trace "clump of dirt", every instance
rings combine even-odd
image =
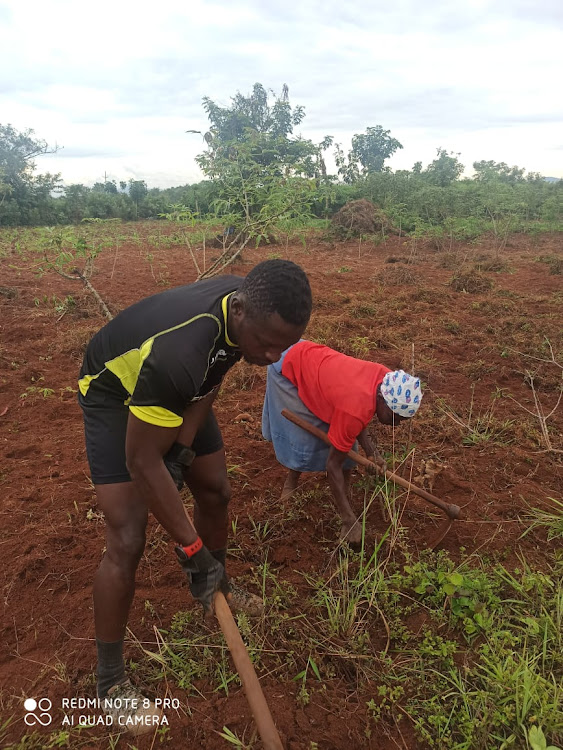
[[[352,237],[358,237],[365,234],[373,234],[384,231],[391,234],[396,231],[385,214],[370,201],[365,199],[347,202],[331,219],[331,228],[333,233],[341,239],[348,239]]]
[[[394,265],[385,267],[379,274],[377,278],[380,284],[384,286],[413,285],[417,284],[418,278],[416,274],[407,267]]]
[[[458,292],[477,293],[489,291],[492,287],[493,283],[490,279],[483,275],[477,267],[467,269],[463,269],[458,273],[453,276],[449,283],[452,288]]]

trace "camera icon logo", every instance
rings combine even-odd
[[[34,726],[38,724],[44,726],[49,726],[52,721],[52,715],[49,713],[52,707],[52,701],[47,698],[41,698],[37,700],[33,698],[27,698],[24,702],[24,707],[27,712],[24,717],[24,721],[27,726]]]

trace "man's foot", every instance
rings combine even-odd
[[[127,731],[135,736],[154,731],[159,727],[163,713],[162,709],[157,709],[154,703],[147,698],[132,684],[130,680],[126,680],[110,688],[105,698],[101,698],[101,707],[105,714],[112,717],[112,726],[119,731]]]
[[[262,598],[248,591],[231,580],[229,582],[231,591],[227,596],[227,601],[229,606],[233,613],[243,613],[251,617],[258,617],[262,615],[264,610],[264,602]]]
[[[362,540],[362,525],[360,521],[356,520],[350,522],[343,522],[340,533],[339,539],[346,542],[354,548],[360,545]]]

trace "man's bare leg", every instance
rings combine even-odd
[[[213,453],[196,457],[185,475],[186,482],[194,498],[194,525],[204,544],[210,550],[215,550],[227,547],[228,527],[228,506],[231,495],[231,491],[227,473],[225,451],[222,449]]]
[[[226,567],[226,559],[228,532],[228,505],[231,495],[230,483],[228,479],[224,448],[211,454],[196,457],[184,477],[194,498],[194,524],[204,544],[214,556]],[[241,611],[251,616],[261,616],[264,607],[262,599],[231,582],[231,593],[228,598],[229,604],[234,611]]]
[[[106,550],[95,576],[93,590],[96,643],[98,660],[97,673],[97,690],[99,698],[110,698],[108,705],[104,702],[103,710],[133,734],[138,735],[154,730],[154,722],[160,721],[161,712],[127,678],[123,653],[124,638],[131,604],[134,596],[136,571],[145,547],[145,533],[148,515],[146,503],[136,491],[132,482],[96,485],[97,505],[104,514],[106,525]]]
[[[129,612],[135,589],[135,574],[145,546],[145,532],[148,514],[147,505],[134,489],[132,481],[123,483],[96,485],[97,505],[104,514],[106,525],[106,550],[95,576],[93,593],[96,636],[102,641],[112,642],[124,639]]]

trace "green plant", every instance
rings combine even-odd
[[[298,703],[304,706],[309,704],[310,700],[310,694],[306,687],[306,683],[309,667],[318,681],[322,681],[319,670],[315,662],[309,654],[305,668],[294,677],[294,681],[301,681],[301,683],[297,698]]]
[[[489,630],[493,624],[493,611],[499,600],[493,585],[486,575],[474,570],[461,571],[452,569],[449,564],[443,569],[433,569],[420,561],[416,563],[404,566],[405,584],[413,588],[414,592],[420,595],[426,603],[439,608],[449,608],[454,624],[460,621],[467,636],[472,637],[480,632]]]
[[[530,727],[528,734],[528,740],[531,750],[561,750],[553,745],[547,745],[547,741],[541,727],[533,726]]]
[[[471,397],[467,417],[463,417],[457,413],[446,403],[444,399],[438,398],[436,402],[439,410],[462,429],[462,445],[469,446],[478,445],[482,443],[494,443],[507,445],[514,441],[511,432],[514,423],[513,420],[498,420],[494,414],[498,400],[504,395],[502,391],[497,390],[492,394],[489,407],[480,413],[474,414],[474,396],[475,386],[474,382],[471,386]]]
[[[20,394],[20,399],[26,399],[30,396],[39,394],[43,396],[43,398],[48,398],[55,393],[54,389],[45,387],[32,386],[28,386],[23,393]]]
[[[217,732],[218,735],[228,742],[228,743],[241,750],[251,750],[255,743],[251,740],[249,744],[244,741],[244,736],[242,739],[238,737],[236,733],[232,732],[227,726],[223,726],[223,732]]]
[[[529,511],[524,517],[524,519],[531,522],[529,527],[522,533],[521,538],[525,537],[529,533],[534,530],[540,528],[545,528],[547,531],[547,537],[549,541],[563,538],[563,502],[555,498],[546,498],[546,504],[550,504],[549,508],[530,507]]]

